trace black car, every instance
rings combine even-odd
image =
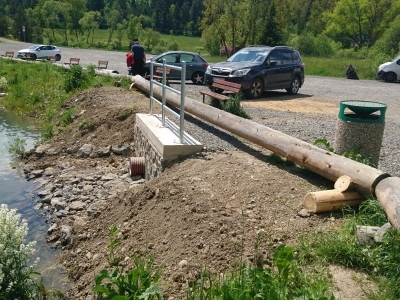
[[[229,57],[227,61],[214,64],[208,66],[205,76],[205,84],[211,88],[214,78],[220,78],[231,82],[240,83],[244,92],[246,97],[251,99],[260,97],[265,90],[285,89],[291,95],[297,94],[304,81],[304,64],[298,51],[290,47],[284,46],[277,46],[273,47],[261,45],[245,47]]]

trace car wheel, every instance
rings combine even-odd
[[[57,54],[56,56],[55,54],[56,60],[56,61],[60,61],[61,59],[61,55]]]
[[[298,93],[300,86],[300,80],[297,76],[293,78],[291,83],[290,88],[286,89],[287,93],[291,95],[294,95]]]
[[[387,73],[384,78],[385,82],[392,83],[396,81],[397,79],[397,78],[396,74],[392,73]]]
[[[250,86],[250,89],[246,91],[245,92],[246,97],[250,99],[255,99],[261,97],[262,93],[263,95],[264,89],[263,83],[259,78],[255,78],[252,82]]]
[[[36,54],[31,54],[30,56],[31,60],[36,60],[37,58]]]
[[[194,84],[199,85],[203,85],[204,83],[204,73],[200,72],[195,72],[194,74],[193,72],[191,79]]]

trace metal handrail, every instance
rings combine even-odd
[[[150,115],[154,114],[153,113],[153,101],[161,105],[162,109],[162,126],[165,127],[165,108],[174,115],[179,118],[179,143],[183,144],[184,111],[185,95],[186,66],[186,62],[182,60],[182,67],[171,65],[167,65],[165,59],[163,59],[163,64],[159,63],[151,62],[150,65]],[[181,91],[167,86],[166,81],[166,68],[170,69],[177,70],[181,72]],[[180,114],[178,114],[170,108],[166,106],[166,100],[165,91],[168,90],[180,95]],[[159,66],[163,68],[162,81],[161,83],[153,79],[154,71],[154,66]],[[162,100],[161,102],[153,96],[153,83],[161,87],[162,87]]]

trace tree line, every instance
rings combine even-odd
[[[95,29],[107,29],[108,35],[102,46],[113,49],[123,49],[122,41],[124,37],[140,36],[145,39],[148,47],[153,47],[159,43],[160,37],[159,33],[177,35],[201,36],[206,49],[212,54],[218,54],[222,45],[235,49],[251,44],[277,45],[282,44],[293,45],[306,55],[328,56],[340,49],[368,49],[374,47],[386,55],[394,55],[399,52],[400,34],[400,0],[176,0],[0,0],[0,36],[7,36],[27,42],[56,42],[63,45],[69,45],[78,41],[89,45],[93,44]]]

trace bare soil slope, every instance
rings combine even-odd
[[[68,299],[91,299],[94,275],[107,266],[108,227],[118,225],[123,235],[121,255],[128,258],[134,253],[145,256],[154,255],[156,265],[165,264],[163,271],[165,299],[180,299],[186,292],[186,279],[190,282],[196,279],[203,267],[216,274],[228,269],[241,260],[245,260],[268,266],[275,248],[281,244],[294,244],[302,234],[318,229],[335,226],[338,221],[332,214],[322,215],[299,216],[304,196],[309,192],[333,184],[318,176],[289,164],[277,163],[270,158],[270,152],[256,147],[248,152],[235,151],[227,152],[203,152],[175,162],[160,176],[135,187],[121,191],[116,197],[93,204],[100,213],[90,215],[85,211],[63,218],[53,218],[53,222],[73,226],[71,243],[63,247],[62,261],[75,285],[68,295]],[[33,169],[44,169],[48,167],[56,167],[68,161],[84,174],[89,169],[128,162],[128,157],[112,155],[104,158],[94,156],[78,159],[66,154],[66,149],[89,142],[99,147],[124,143],[130,144],[133,150],[135,113],[148,113],[148,98],[140,93],[119,88],[95,88],[78,94],[69,101],[65,108],[74,107],[77,115],[72,124],[49,143],[55,151],[51,156],[47,155],[39,158],[31,154],[26,161]],[[132,267],[132,260],[126,259],[127,268]],[[350,299],[363,299],[353,294]],[[259,252],[255,256],[256,245]]]

